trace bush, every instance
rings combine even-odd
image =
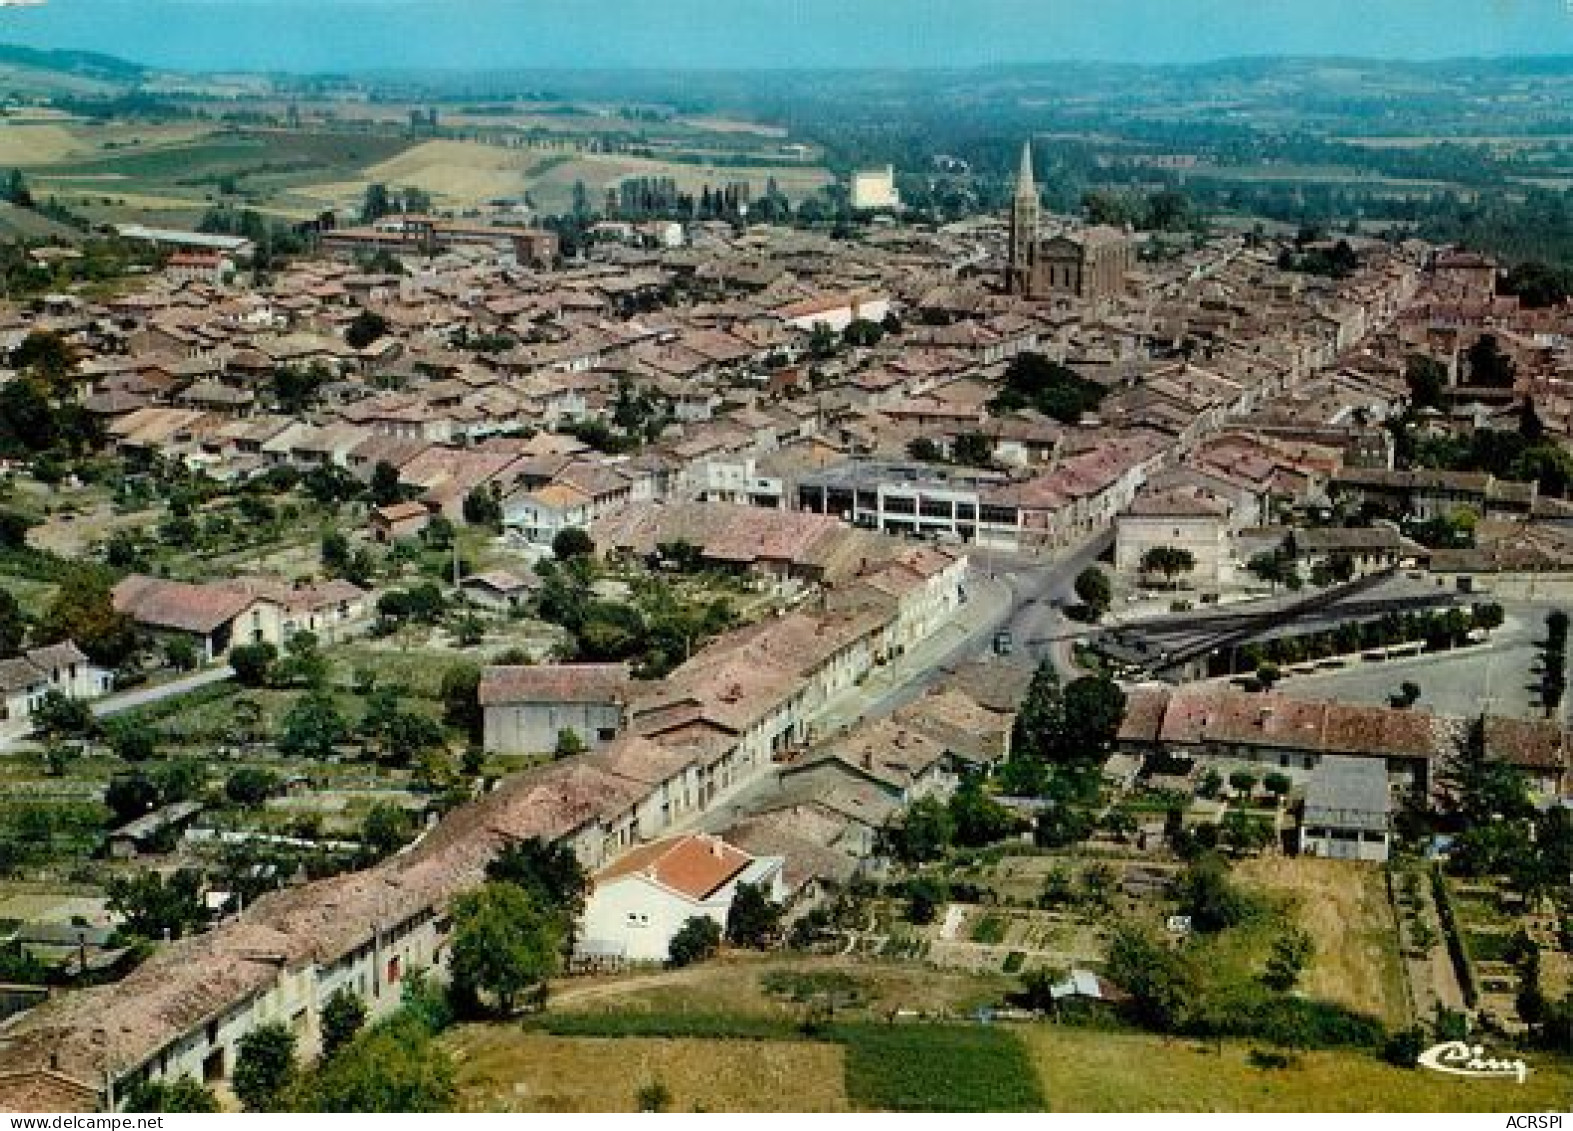
[[[1383,1060],[1398,1067],[1412,1068],[1416,1067],[1418,1058],[1427,1046],[1428,1042],[1425,1032],[1421,1027],[1415,1026],[1408,1029],[1398,1031],[1390,1034],[1382,1046],[1381,1055]]]
[[[694,916],[689,918],[672,938],[669,947],[669,965],[676,967],[688,966],[712,958],[718,951],[721,943],[722,931],[720,925],[707,916]]]
[[[636,1094],[637,1111],[649,1113],[656,1113],[668,1111],[672,1102],[671,1090],[662,1082],[657,1080],[641,1087]]]

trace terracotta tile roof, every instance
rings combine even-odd
[[[701,835],[691,835],[656,842],[629,853],[594,878],[598,887],[628,876],[639,875],[692,900],[703,900],[728,883],[751,863],[753,858],[716,837]]]
[[[478,697],[482,706],[522,703],[622,703],[628,700],[632,678],[631,670],[627,664],[574,664],[570,665],[497,666],[484,668]]]
[[[254,597],[222,585],[201,585],[167,580],[141,575],[131,575],[116,585],[113,594],[115,608],[146,626],[189,632],[208,634],[236,618],[254,603]]]

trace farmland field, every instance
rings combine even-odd
[[[1294,904],[1293,917],[1315,942],[1315,955],[1300,987],[1308,996],[1335,1002],[1381,1019],[1390,1026],[1408,1024],[1396,938],[1396,924],[1386,896],[1382,870],[1378,867],[1315,859],[1274,857],[1253,860],[1240,866],[1241,879],[1276,896],[1287,896]]]
[[[843,1048],[831,1044],[802,1041],[752,1041],[745,1044],[722,1040],[643,1038],[569,1038],[522,1032],[515,1027],[477,1025],[460,1028],[446,1040],[456,1059],[461,1111],[611,1112],[635,1110],[638,1089],[658,1082],[670,1091],[672,1109],[735,1112],[847,1110]]]
[[[797,200],[827,184],[830,178],[823,169],[797,164],[734,166],[722,163],[693,163],[614,154],[512,148],[467,141],[429,140],[370,168],[358,180],[315,184],[298,190],[326,206],[357,202],[368,179],[396,186],[417,186],[433,194],[439,205],[460,208],[473,207],[498,197],[518,197],[528,192],[542,211],[561,212],[571,207],[574,183],[582,181],[597,202],[609,187],[631,177],[672,177],[682,191],[698,193],[706,183],[714,187],[735,180],[753,181],[756,192],[762,191],[767,178],[774,177],[783,192]]]
[[[1259,1068],[1251,1062],[1252,1046],[1241,1042],[1206,1043],[1134,1033],[1115,1033],[1041,1024],[1021,1030],[1053,1110],[1080,1112],[1159,1111],[1484,1111],[1563,1110],[1573,1092],[1573,1066],[1532,1053],[1527,1059],[1532,1069],[1526,1083],[1449,1077],[1423,1070],[1398,1068],[1359,1052],[1308,1052],[1294,1054],[1287,1068]]]

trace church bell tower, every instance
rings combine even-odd
[[[1040,218],[1040,203],[1034,177],[1032,152],[1029,140],[1023,147],[1020,167],[1010,213],[1010,240],[1007,289],[1012,294],[1030,295],[1032,291]]]

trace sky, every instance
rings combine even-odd
[[[1237,56],[1337,54],[1384,58],[1573,54],[1573,0],[42,0],[0,0],[0,42],[102,51],[154,66],[201,70],[353,71],[394,68],[461,70],[564,68],[932,67],[1044,62],[1066,59],[1181,64]]]

